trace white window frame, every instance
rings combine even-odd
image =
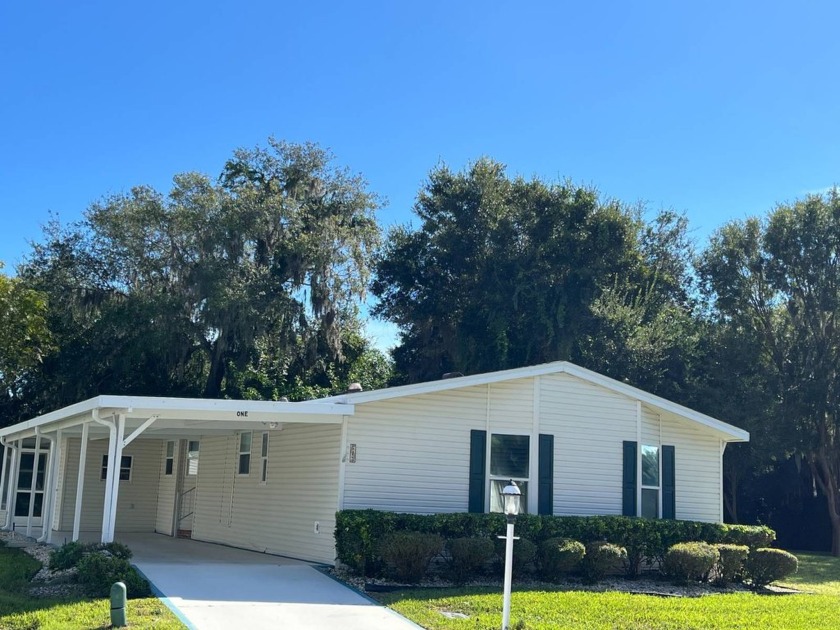
[[[531,479],[534,475],[533,446],[534,440],[532,433],[512,430],[508,431],[502,429],[495,431],[488,431],[488,435],[486,451],[486,477],[487,481],[486,496],[487,511],[492,513],[493,497],[493,481],[508,481],[513,480],[519,485],[523,482],[527,483],[527,496],[520,502],[520,514],[525,514],[529,512],[528,505],[529,498],[533,491]],[[507,436],[524,437],[528,437],[528,477],[514,477],[494,475],[491,473],[492,461],[492,444],[493,436],[501,436],[499,435]]]
[[[643,500],[644,490],[657,490],[657,515],[653,518],[658,519],[662,519],[662,446],[658,444],[640,444],[638,455],[640,463],[639,490],[639,500],[638,513],[641,518],[643,515]],[[658,469],[657,474],[658,485],[644,485],[644,463],[643,456],[645,447],[653,448],[657,448],[657,465]]]
[[[120,465],[117,470],[117,475],[120,482],[126,481],[131,483],[133,475],[133,455],[122,455]],[[100,475],[100,481],[105,481],[107,477],[107,466],[108,454],[102,454],[102,465]],[[123,480],[122,476],[123,470],[128,470],[128,478]],[[128,466],[122,466],[123,462],[127,459],[128,461]]]
[[[267,485],[267,472],[269,448],[269,432],[261,432],[260,467],[260,485]]]
[[[251,456],[253,448],[253,431],[243,431],[239,433],[238,440],[237,474],[237,476],[249,476],[251,467]],[[243,436],[247,434],[249,435],[248,451],[243,450],[242,441]],[[244,456],[248,456],[248,464],[246,472],[242,472],[242,462]]]
[[[164,474],[166,476],[172,476],[174,473],[175,451],[175,441],[166,441],[165,451]]]

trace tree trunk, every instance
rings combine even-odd
[[[222,384],[225,374],[225,361],[227,346],[227,342],[226,335],[221,331],[213,346],[209,356],[210,361],[209,372],[204,390],[204,398],[219,398]]]
[[[833,556],[840,557],[840,502],[838,502],[838,480],[832,473],[833,467],[828,454],[822,448],[815,456],[815,461],[811,464],[812,473],[820,489],[826,497],[829,516],[832,528],[832,547],[831,552]]]

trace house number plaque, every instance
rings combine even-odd
[[[349,453],[349,463],[356,463],[356,455],[357,449],[356,444],[350,444]]]

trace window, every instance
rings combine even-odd
[[[175,441],[168,441],[166,444],[165,473],[165,475],[172,475],[174,467],[174,461]]]
[[[199,441],[188,441],[187,464],[187,476],[196,476],[198,472],[199,456],[199,449],[200,445]]]
[[[261,451],[261,483],[264,484],[267,482],[267,468],[268,456],[269,434],[268,432],[262,432]]]
[[[251,444],[252,438],[252,432],[242,432],[240,435],[239,446],[238,469],[238,475],[249,475],[250,471]]]
[[[502,512],[504,503],[502,496],[502,490],[511,480],[516,481],[522,494],[520,508],[522,513],[527,512],[527,494],[530,464],[529,460],[530,444],[530,438],[526,435],[516,435],[494,434],[491,438],[490,467],[490,512]]]
[[[131,481],[131,473],[133,461],[133,456],[127,456],[123,455],[121,458],[119,472],[119,481]],[[101,480],[107,480],[108,455],[103,455],[101,473]]]
[[[642,445],[641,450],[642,478],[641,501],[641,516],[647,518],[659,518],[660,514],[659,507],[660,485],[660,467],[659,446]]]

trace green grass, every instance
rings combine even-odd
[[[78,597],[62,599],[31,598],[27,593],[30,579],[41,566],[39,562],[19,549],[6,548],[0,545],[0,630],[90,630],[110,627],[110,604],[107,598],[91,599]],[[183,625],[161,601],[156,598],[128,600],[127,619],[130,628],[151,628],[163,630],[184,629]]]
[[[511,624],[522,622],[527,630],[583,629],[643,630],[814,630],[840,627],[840,559],[818,554],[797,554],[800,559],[800,572],[784,583],[815,594],[761,595],[745,592],[709,595],[697,598],[671,598],[615,592],[600,593],[576,591],[536,590],[513,590]],[[478,630],[500,628],[502,600],[499,588],[466,588],[461,589],[411,590],[379,595],[380,600],[425,628],[432,630]],[[469,619],[447,619],[440,611],[459,612],[468,615]]]

